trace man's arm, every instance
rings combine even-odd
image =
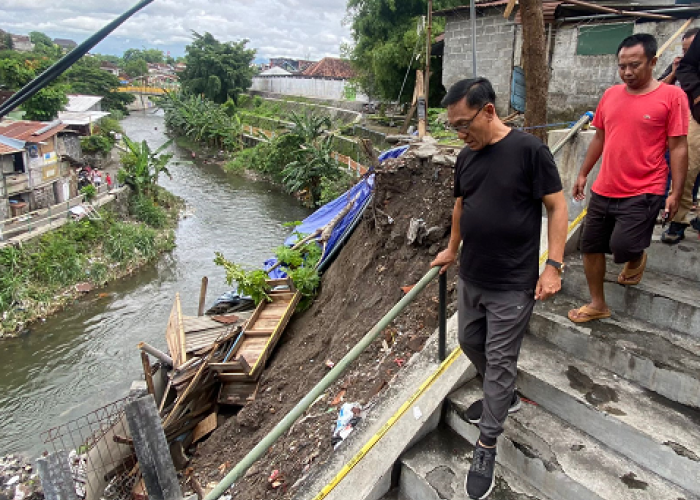
[[[682,89],[690,96],[691,104],[697,104],[700,99],[700,36],[696,36],[685,55],[681,60],[676,71],[676,75]]]
[[[658,80],[662,82],[670,85],[674,85],[676,81],[676,70],[679,62],[681,58],[677,56],[672,64],[670,64],[658,79]]]
[[[585,195],[585,188],[588,175],[602,155],[605,141],[605,131],[602,129],[596,129],[596,133],[588,148],[586,156],[579,172],[578,177],[574,185],[572,195],[575,200],[580,201],[584,199]]]
[[[460,226],[462,211],[463,197],[457,197],[455,203],[453,210],[452,219],[451,234],[447,249],[439,253],[431,264],[431,268],[438,265],[442,266],[440,272],[442,274],[455,262],[461,241]]]
[[[665,212],[668,213],[668,218],[672,219],[675,215],[678,209],[680,198],[683,192],[688,169],[688,151],[687,136],[677,136],[675,137],[668,137],[668,143],[670,155],[670,165],[672,180],[672,189],[666,201]]]
[[[548,234],[548,246],[549,258],[558,262],[563,262],[568,226],[568,214],[567,203],[562,190],[561,191],[544,196],[542,200],[547,212]],[[538,281],[535,292],[535,300],[545,300],[558,292],[561,288],[561,277],[558,271],[550,265],[546,265]]]

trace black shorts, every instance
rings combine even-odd
[[[663,204],[663,195],[645,194],[627,198],[611,198],[592,193],[584,224],[580,250],[584,253],[602,253],[613,254],[615,263],[624,263],[638,259],[650,244],[656,219]]]

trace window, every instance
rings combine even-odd
[[[576,55],[605,55],[616,54],[618,46],[624,38],[633,34],[634,27],[634,23],[619,23],[615,24],[608,24],[585,26],[579,27]]]

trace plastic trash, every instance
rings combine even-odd
[[[352,432],[361,419],[362,408],[359,403],[346,403],[339,409],[339,417],[338,417],[331,441],[332,446],[336,449]]]

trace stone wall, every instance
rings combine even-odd
[[[605,89],[620,82],[617,70],[617,60],[615,54],[582,56],[576,54],[579,29],[578,25],[563,25],[552,29],[550,55],[549,122],[555,122],[575,119],[585,111],[594,110]],[[508,115],[513,65],[519,67],[522,43],[522,27],[504,19],[500,7],[479,11],[477,19],[477,71],[493,82],[497,97],[497,105],[499,113]],[[447,18],[443,78],[443,84],[447,88],[460,79],[472,76],[471,33],[468,14],[457,14]],[[686,22],[682,19],[677,21],[649,22],[636,22],[634,28],[634,33],[649,33],[656,36],[660,46]],[[681,55],[681,37],[678,37],[665,51],[657,64],[656,75],[660,75],[676,56]],[[700,27],[700,20],[695,20],[689,27]]]
[[[476,20],[477,52],[477,70],[479,75],[488,78],[493,85],[497,96],[497,107],[499,114],[508,115],[515,40],[515,26],[513,22],[504,18],[502,8],[479,9]],[[467,15],[459,14],[447,18],[445,33],[445,44],[443,64],[443,84],[446,89],[459,80],[473,77],[471,38],[471,22]]]

